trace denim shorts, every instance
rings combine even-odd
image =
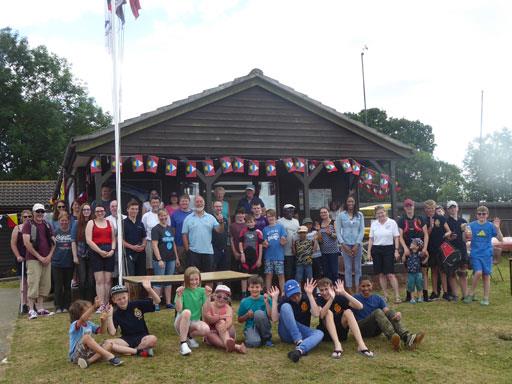
[[[264,274],[269,274],[273,273],[277,275],[284,275],[284,261],[279,261],[272,260],[268,261],[265,261],[264,270]]]
[[[153,260],[153,267],[154,275],[174,275],[175,271],[176,260],[174,260],[164,261],[164,267],[160,269],[159,262],[155,260]],[[170,283],[153,283],[153,286],[158,287],[165,286],[169,286],[172,284]]]

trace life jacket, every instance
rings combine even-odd
[[[420,222],[418,218],[417,217],[413,217],[412,222],[413,220],[413,228],[415,233],[422,233],[423,231],[422,227],[420,226]],[[410,221],[406,216],[404,219],[404,230],[403,228],[404,233],[408,234],[411,228],[410,229],[409,221]]]

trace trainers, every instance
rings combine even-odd
[[[425,333],[423,332],[418,332],[416,335],[416,336],[413,341],[413,348],[416,348],[422,341],[425,335]]]
[[[175,309],[175,305],[171,303],[172,304],[167,304],[166,307],[168,309],[173,310]]]
[[[45,309],[41,309],[37,311],[37,314],[40,316],[51,316],[55,314],[54,312],[51,312]]]
[[[411,299],[410,299],[409,303],[412,304],[416,304],[416,300],[413,298]]]
[[[86,360],[82,358],[79,358],[77,362],[78,366],[82,369],[84,369],[88,367],[88,364]]]
[[[62,313],[68,313],[68,309],[64,309],[66,308],[62,309]]]
[[[272,341],[273,340],[268,340],[263,344],[267,347],[273,347],[274,345]]]
[[[455,303],[459,301],[459,297],[456,295],[451,295],[451,301]]]
[[[488,299],[484,298],[480,301],[480,305],[487,306],[490,304]]]
[[[154,352],[153,348],[148,348],[146,351],[148,355],[148,357],[152,357],[154,356]]]
[[[56,310],[55,313],[58,314],[62,313],[62,311],[60,308]]]
[[[119,366],[123,364],[123,361],[118,358],[119,357],[115,357],[111,359],[110,358],[109,363],[112,364],[114,366]]]
[[[444,294],[443,292],[442,298],[443,300],[450,301],[452,300],[451,295],[445,292]]]
[[[473,295],[468,295],[464,297],[464,301],[462,301],[466,304],[468,304],[472,303],[473,299]]]
[[[406,343],[407,347],[409,348],[413,348],[414,344],[414,341],[416,337],[416,334],[410,334],[407,336]]]
[[[418,297],[417,302],[418,303],[422,303],[424,301],[422,297],[420,297],[422,296]]]
[[[295,349],[292,351],[288,352],[287,356],[288,356],[289,359],[295,363],[297,363],[302,356],[302,354],[300,350],[299,349]]]
[[[37,312],[35,310],[31,309],[32,310],[29,310],[28,314],[28,318],[29,320],[36,319],[38,316]]]
[[[187,342],[185,342],[180,344],[180,354],[183,356],[189,355],[192,352]]]
[[[152,348],[147,348],[149,349],[144,349],[137,353],[137,356],[142,357],[152,357],[154,356],[154,352]]]
[[[194,339],[193,338],[189,338],[187,341],[188,346],[191,348],[197,348],[199,347],[199,343]]]
[[[398,352],[400,349],[400,337],[397,333],[393,334],[390,340],[392,345],[393,350]]]

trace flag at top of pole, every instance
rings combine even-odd
[[[115,147],[115,168],[116,190],[116,199],[118,203],[119,213],[117,216],[117,242],[118,260],[119,284],[123,284],[123,254],[122,249],[123,229],[122,220],[121,181],[121,161],[120,134],[119,125],[121,117],[121,108],[120,104],[121,96],[121,73],[120,68],[122,63],[123,51],[123,31],[125,23],[125,17],[123,8],[127,0],[114,0],[116,17],[113,17],[112,6],[112,0],[107,0],[107,7],[105,19],[105,34],[107,41],[107,47],[112,59],[112,96],[114,125]],[[135,18],[139,17],[140,4],[139,0],[130,0],[130,5]]]

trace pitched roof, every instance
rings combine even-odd
[[[0,209],[3,210],[10,208],[31,208],[36,203],[41,203],[46,205],[52,197],[56,184],[56,180],[44,181],[0,181]]]

